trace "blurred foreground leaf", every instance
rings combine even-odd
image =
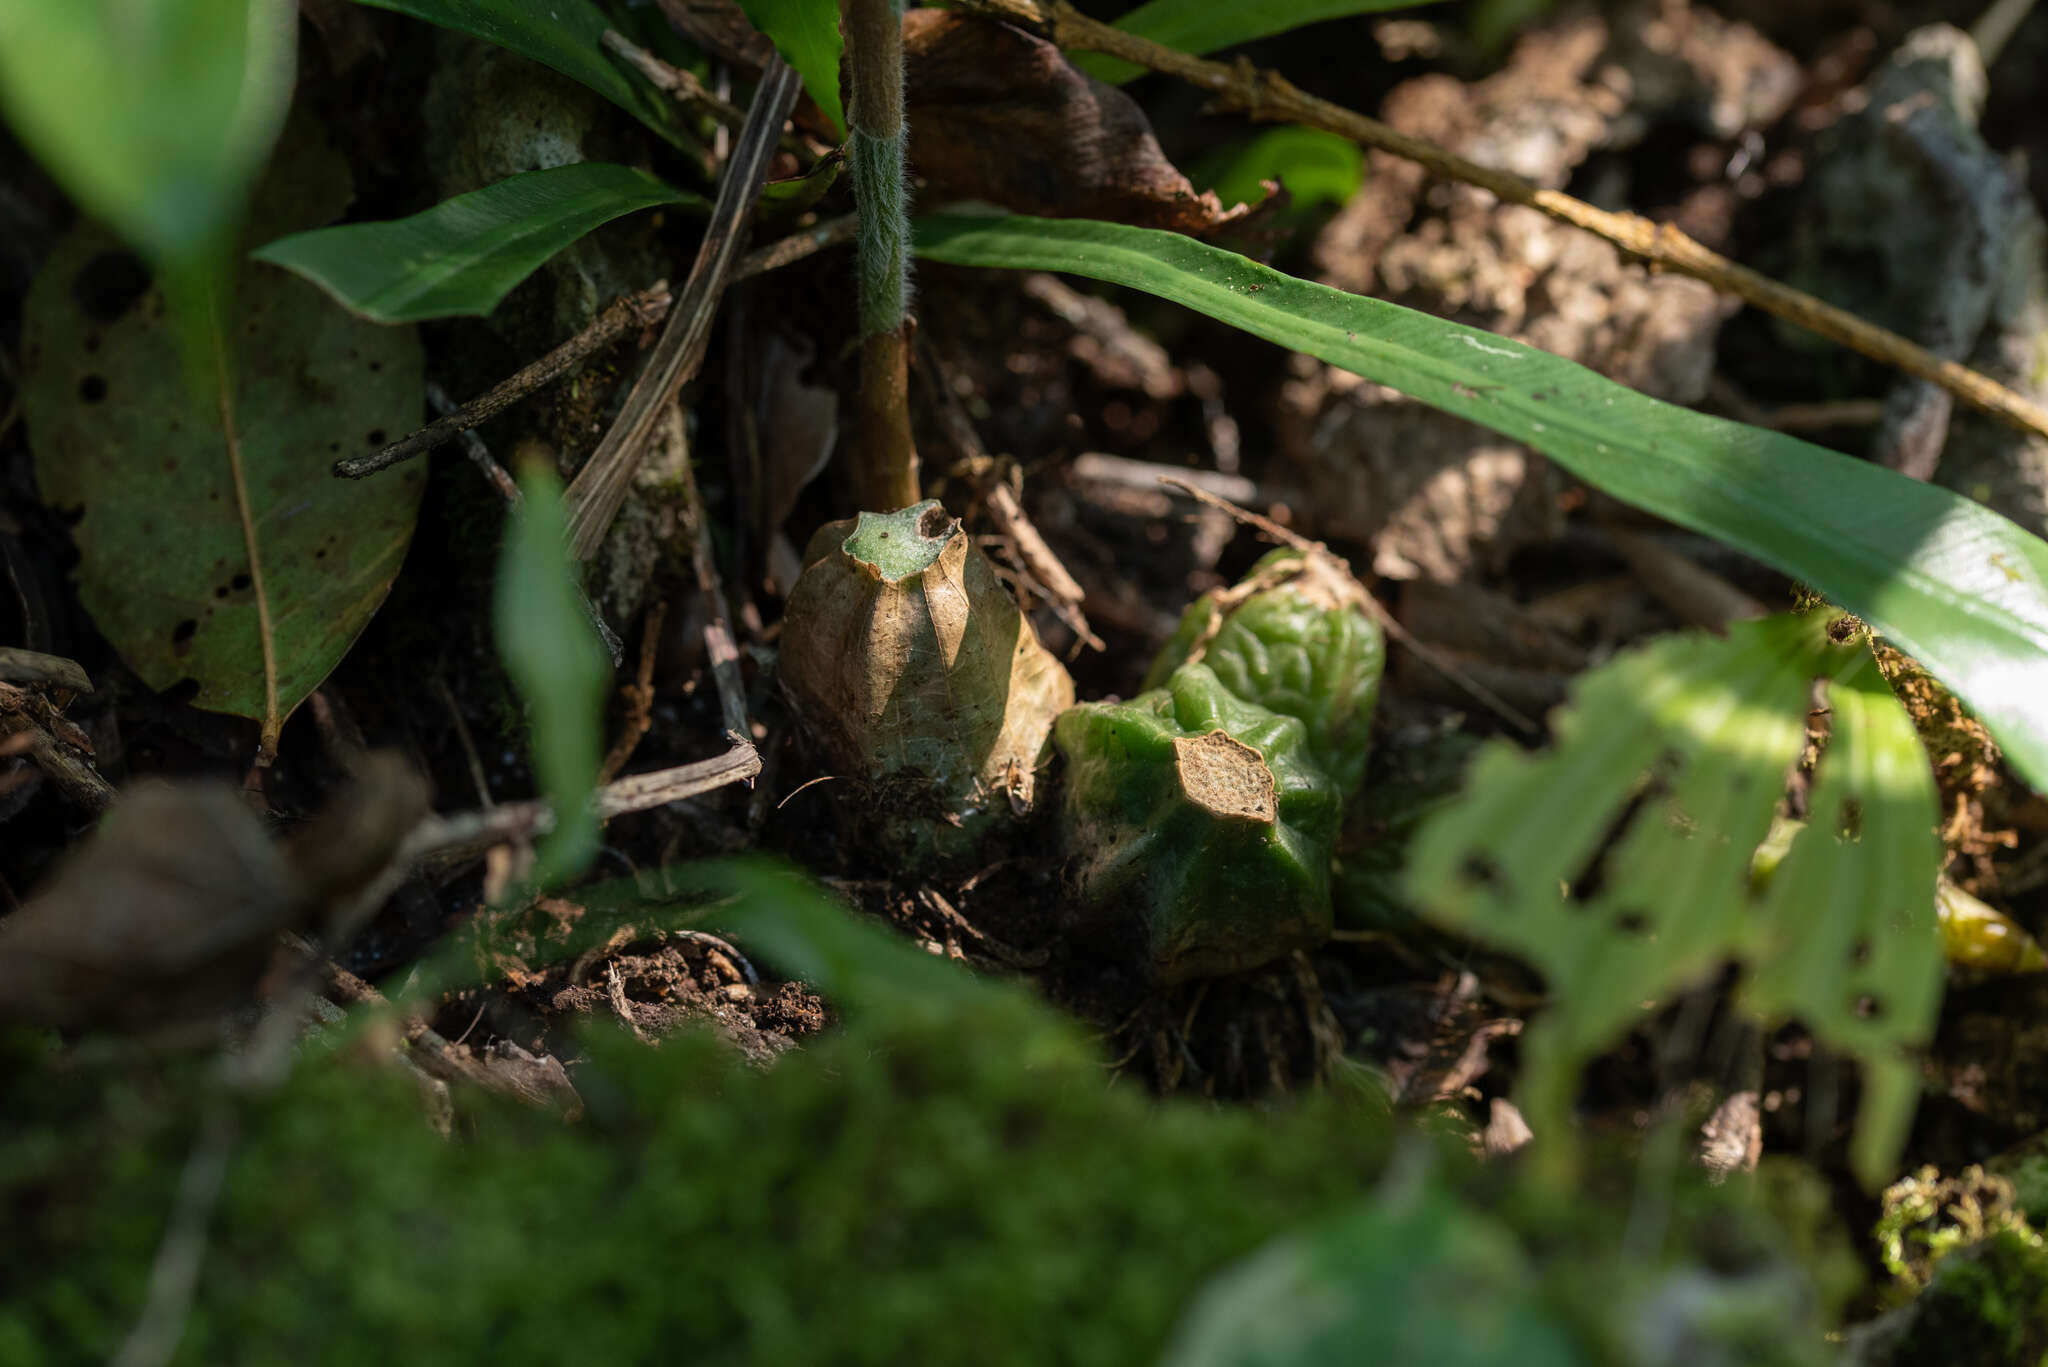
[[[1726,639],[1690,634],[1660,639],[1583,676],[1553,720],[1554,748],[1537,756],[1504,741],[1487,746],[1470,769],[1464,797],[1428,821],[1413,845],[1409,889],[1437,925],[1520,955],[1545,974],[1552,1003],[1524,1039],[1523,1106],[1537,1135],[1566,1135],[1580,1067],[1675,993],[1733,961],[1748,968],[1739,1005],[1768,1025],[1795,1018],[1864,1065],[1865,1088],[1852,1159],[1864,1181],[1881,1185],[1901,1143],[1918,1094],[1909,1052],[1932,1034],[1942,963],[1933,903],[1939,852],[1932,774],[1910,722],[1861,646],[1833,646],[1822,633],[1823,613],[1735,625]],[[1810,801],[1821,820],[1797,839],[1760,898],[1752,892],[1751,863],[1807,738],[1806,719],[1814,677],[1827,677],[1832,724]]]
[[[602,758],[602,710],[611,675],[609,658],[590,621],[567,549],[560,481],[544,461],[532,461],[519,472],[523,498],[509,519],[496,582],[494,620],[500,654],[507,672],[528,704],[532,760],[538,785],[554,810],[555,826],[538,848],[532,882],[541,888],[579,875],[596,855],[602,834],[591,803]]]
[[[326,473],[335,456],[375,449],[418,425],[424,404],[421,352],[413,329],[380,328],[352,317],[303,282],[267,265],[243,263],[220,333],[234,350],[231,414],[251,518],[242,516],[217,375],[206,393],[192,388],[162,279],[95,225],[86,223],[62,239],[31,287],[23,319],[24,405],[41,494],[54,507],[77,511],[78,589],[95,623],[147,685],[164,690],[193,679],[197,706],[279,723],[328,676],[379,606],[400,567],[416,518],[423,481],[419,470],[395,471],[380,480],[342,483]],[[330,221],[350,198],[346,164],[311,133],[297,128],[255,203],[250,231],[261,234]],[[265,675],[274,670],[275,718]]]
[[[283,124],[292,89],[298,7],[287,0],[10,0],[0,6],[0,108],[24,143],[86,211],[107,223],[160,267],[187,280],[198,297],[210,292],[201,279],[219,268],[235,235],[246,196]]]

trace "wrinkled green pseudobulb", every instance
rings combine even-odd
[[[1175,670],[1192,661],[1206,664],[1234,695],[1305,723],[1310,752],[1347,797],[1359,788],[1365,772],[1372,719],[1385,662],[1384,634],[1369,612],[1367,594],[1336,558],[1319,550],[1301,551],[1283,548],[1266,555],[1236,587],[1207,594],[1190,607],[1152,667],[1145,687],[1159,687]]]
[[[1168,982],[1244,970],[1327,939],[1331,926],[1330,867],[1343,799],[1337,784],[1314,760],[1305,723],[1238,697],[1206,663],[1174,670],[1165,685],[1124,703],[1089,703],[1067,710],[1055,725],[1054,738],[1067,763],[1063,817],[1076,893],[1099,916],[1136,916],[1154,973]]]

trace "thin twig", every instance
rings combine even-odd
[[[1517,709],[1433,649],[1416,640],[1369,592],[1363,598],[1382,629],[1416,656],[1526,735],[1540,735],[1540,728]],[[1215,495],[1185,479],[1162,475],[1159,482],[1180,488],[1196,500],[1227,512],[1230,516],[1305,554],[1312,552],[1336,558],[1326,547]]]
[[[1418,164],[1440,178],[1467,183],[1593,233],[1657,267],[1690,276],[1776,316],[1949,391],[1960,400],[2023,430],[2048,436],[2048,410],[1975,370],[1941,357],[1891,331],[1731,261],[1700,244],[1669,223],[1660,224],[1633,213],[1606,211],[1508,172],[1485,167],[1349,109],[1307,94],[1275,72],[1258,70],[1242,59],[1236,65],[1207,61],[1090,19],[1064,0],[959,0],[959,7],[1039,32],[1061,47],[1095,51],[1171,75],[1212,93],[1223,105],[1240,108],[1254,121],[1289,122],[1322,129]]]
[[[685,529],[691,540],[691,560],[707,612],[703,638],[721,706],[721,719],[728,736],[735,741],[750,741],[751,735],[735,637],[732,633],[716,560],[709,521],[694,471],[694,462],[687,459],[682,463],[681,484]]]
[[[794,263],[826,248],[851,242],[857,234],[858,216],[851,214],[827,220],[747,254],[733,266],[732,280],[747,279]]]
[[[632,329],[657,323],[668,313],[672,301],[665,281],[648,289],[615,299],[591,324],[553,350],[455,411],[373,454],[337,461],[332,470],[338,477],[361,478],[425,452],[486,421],[529,394],[557,380]]]
[[[702,362],[715,310],[728,280],[743,232],[764,183],[769,160],[801,85],[798,77],[778,58],[764,70],[743,132],[726,167],[699,252],[650,362],[629,393],[621,413],[568,489],[570,548],[578,560],[594,556],[622,502],[658,419]]]
[[[470,855],[495,845],[534,838],[553,829],[556,819],[552,807],[544,800],[502,804],[490,810],[450,816],[430,815],[407,835],[394,864],[408,868],[427,856]],[[600,821],[681,801],[739,782],[750,781],[760,772],[761,761],[752,743],[741,741],[721,755],[702,761],[620,779],[602,787],[592,802]]]
[[[616,30],[607,29],[602,36],[602,44],[631,64],[654,85],[680,102],[702,107],[721,123],[737,128],[744,124],[746,112],[707,89],[693,73],[673,66],[632,42]]]
[[[470,427],[465,427],[455,434],[469,459],[510,505],[517,506],[521,500],[521,493],[515,480]],[[426,394],[431,406],[445,419],[456,414],[456,407],[437,383],[426,385]]]

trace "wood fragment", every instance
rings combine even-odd
[[[1254,121],[1288,122],[1318,128],[1414,162],[1432,174],[1487,190],[1505,202],[1523,205],[1594,234],[1656,267],[1690,276],[1791,323],[1938,386],[1964,402],[2021,430],[2048,436],[2048,410],[1958,361],[1944,359],[1898,334],[1727,259],[1667,223],[1658,223],[1633,213],[1606,211],[1557,190],[1545,189],[1513,173],[1485,167],[1342,106],[1307,94],[1276,72],[1198,58],[1086,17],[1065,0],[958,0],[960,8],[1040,33],[1062,47],[1094,51],[1173,76],[1212,93],[1223,106],[1238,108]]]
[[[93,693],[92,681],[82,667],[67,658],[16,647],[0,647],[0,681],[16,683],[37,683],[57,685],[80,693]]]
[[[26,737],[26,755],[75,805],[96,816],[106,811],[115,801],[116,791],[96,770],[86,756],[61,740],[25,710],[13,710],[0,716],[0,736],[20,735]]]

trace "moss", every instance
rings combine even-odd
[[[1006,993],[944,1019],[866,1027],[756,1075],[707,1039],[676,1040],[656,1052],[612,1036],[595,1038],[578,1079],[590,1111],[581,1127],[491,1107],[452,1145],[427,1131],[411,1083],[388,1072],[313,1060],[254,1121],[235,1162],[178,1362],[362,1363],[402,1350],[407,1363],[614,1361],[817,1361],[825,1343],[834,1362],[1142,1361],[1156,1353],[1181,1302],[1204,1276],[1343,1194],[1358,1191],[1379,1160],[1378,1127],[1334,1103],[1270,1115],[1155,1104],[1129,1089],[1104,1087],[1100,1067],[1069,1028]],[[179,1107],[141,1106],[121,1125],[73,1114],[71,1132],[95,1136],[80,1149],[15,1138],[0,1149],[12,1190],[40,1192],[13,1205],[0,1347],[37,1346],[11,1362],[102,1361],[132,1317],[189,1132]]]
[[[2003,1228],[1942,1260],[1929,1287],[1913,1305],[1910,1324],[1886,1360],[1893,1367],[1942,1367],[1963,1362],[1978,1367],[2037,1367],[2048,1360],[2048,1249],[2041,1237],[2022,1224]]]

